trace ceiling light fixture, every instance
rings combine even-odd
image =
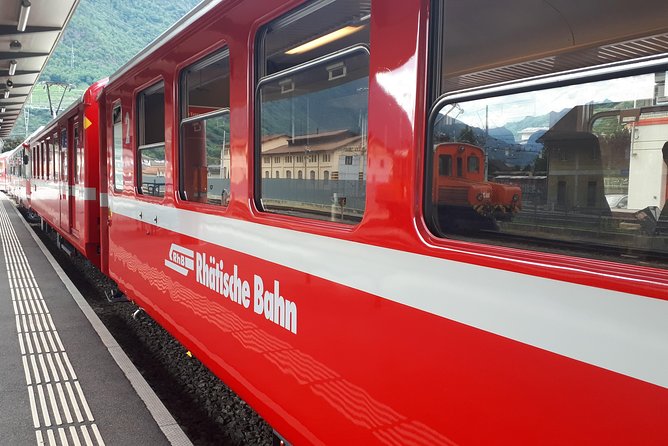
[[[0,113],[5,113],[6,109],[7,108],[4,107],[0,108]]]
[[[15,75],[16,70],[17,66],[17,62],[16,60],[12,60],[10,61],[9,70],[9,76],[11,76]]]
[[[31,6],[30,0],[21,0],[21,7],[18,21],[17,30],[20,32],[24,32],[26,28]]]
[[[10,93],[9,90],[6,90],[4,94],[4,97],[5,99],[9,98]]]
[[[354,33],[365,27],[364,26],[347,26],[327,34],[284,52],[288,55],[292,55],[304,53],[332,42]]]
[[[10,50],[16,51],[20,51],[22,47],[22,46],[21,42],[17,40],[14,40],[10,42]]]

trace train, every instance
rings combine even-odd
[[[26,175],[24,171],[26,157],[23,145],[22,144],[12,149],[0,154],[0,191],[4,192],[14,197],[18,204],[24,205],[27,197],[26,188]]]
[[[487,228],[494,229],[498,221],[509,221],[522,207],[522,192],[519,186],[488,181],[485,174],[486,159],[484,150],[480,147],[467,143],[459,142],[440,143],[435,149],[434,159],[439,160],[433,163],[434,169],[433,178],[435,182],[432,188],[433,196],[433,205],[438,211],[441,226],[453,231],[460,229],[469,230]]]
[[[660,152],[667,139],[660,108],[649,106],[666,101],[665,74],[668,70],[668,2],[609,5],[604,1],[550,4],[518,0],[496,4],[482,1],[372,0],[204,1],[114,74],[90,87],[84,96],[25,142],[22,175],[27,205],[69,245],[117,283],[118,290],[141,307],[265,418],[284,444],[474,445],[479,444],[663,444],[668,436],[668,238],[604,210],[604,193],[632,193],[637,178],[656,185],[637,202],[651,208],[642,215],[659,215],[665,201],[666,170]],[[547,188],[544,199],[527,206],[515,186],[486,181],[482,147],[502,169],[517,169],[515,154],[522,154],[527,172],[540,171]],[[448,227],[448,207],[463,190],[460,206],[472,209],[482,194],[482,211],[497,230],[458,231]],[[448,169],[441,156],[461,150],[473,158],[466,170],[477,174],[466,187],[450,191],[438,177]],[[441,124],[474,128],[468,143],[441,143]],[[528,128],[541,128],[546,138],[530,138]],[[587,125],[604,110],[611,118]]]

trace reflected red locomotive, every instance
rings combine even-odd
[[[434,153],[433,192],[433,202],[438,211],[439,222],[442,227],[455,230],[494,229],[497,221],[508,221],[522,207],[520,187],[488,181],[485,174],[485,154],[483,149],[471,144],[459,142],[449,142],[437,145]]]

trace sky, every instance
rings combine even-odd
[[[654,87],[655,81],[654,74],[643,75],[544,90],[458,103],[464,112],[458,115],[457,119],[471,126],[485,128],[486,107],[488,107],[488,124],[489,128],[501,127],[508,123],[519,121],[528,116],[542,116],[552,111],[558,112],[564,109],[588,103],[601,103],[607,101],[618,102],[652,98],[654,94]],[[449,116],[456,116],[457,111],[453,110]],[[446,112],[451,107],[447,106],[443,108]]]

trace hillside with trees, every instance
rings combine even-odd
[[[73,85],[62,103],[61,110],[67,107],[88,86],[95,81],[112,74],[178,20],[190,11],[200,0],[81,0],[54,53],[48,62],[38,82],[60,82]],[[50,120],[49,110],[43,109],[30,109],[28,134]],[[27,135],[22,112],[11,135],[16,138],[21,138]],[[46,103],[46,93],[41,85],[36,85],[33,91],[33,102]],[[60,90],[55,90],[56,104],[60,97]],[[8,139],[5,149],[13,147]]]

